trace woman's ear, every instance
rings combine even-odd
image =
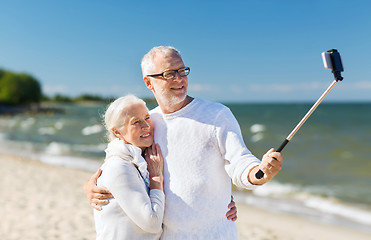
[[[121,134],[116,127],[112,127],[111,131],[112,131],[117,138],[122,139],[123,139],[122,135]]]
[[[147,86],[148,89],[153,90],[153,85],[152,87],[151,79],[150,78],[146,76],[145,78],[144,76],[144,81],[146,86]]]
[[[123,141],[127,144],[129,143],[125,140],[125,139],[122,133],[115,127],[114,127],[111,129],[113,133],[114,133],[117,138]]]

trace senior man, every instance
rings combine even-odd
[[[230,110],[223,105],[187,95],[189,67],[185,66],[179,51],[172,47],[159,46],[154,48],[143,57],[141,65],[144,81],[155,97],[159,106],[150,112],[155,128],[155,142],[160,145],[165,160],[164,173],[165,212],[161,239],[238,239],[236,224],[225,217],[225,212],[227,212],[231,194],[231,182],[241,188],[252,189],[269,181],[281,170],[282,160],[281,154],[271,149],[264,155],[261,161],[251,154],[244,144],[239,125]],[[90,202],[97,201],[91,199],[94,177],[84,185]],[[262,179],[258,179],[254,176],[260,168],[265,174]]]

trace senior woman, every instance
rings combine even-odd
[[[105,161],[101,168],[102,173],[97,182],[97,185],[108,189],[112,194],[114,198],[111,198],[109,204],[103,206],[101,211],[94,210],[97,239],[107,240],[114,239],[129,239],[154,240],[160,238],[162,231],[162,225],[164,210],[165,196],[163,190],[163,160],[159,146],[153,143],[153,127],[148,110],[144,101],[132,95],[119,98],[110,104],[104,116],[105,125],[108,133],[109,143],[106,150],[106,156]],[[145,159],[141,156],[145,155]]]

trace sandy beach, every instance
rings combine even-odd
[[[61,167],[47,165],[36,161],[8,155],[0,154],[0,160],[2,175],[0,183],[1,193],[0,203],[2,207],[1,214],[0,239],[7,240],[34,240],[72,239],[76,240],[83,239],[95,239],[95,231],[92,210],[87,201],[83,192],[83,183],[91,176],[91,172],[77,170]],[[242,204],[238,204],[238,219],[237,223],[241,240],[247,239],[262,240],[276,239],[281,240],[338,239],[336,240],[355,239],[361,240],[371,239],[371,234],[341,227],[318,223],[296,216],[268,212]]]

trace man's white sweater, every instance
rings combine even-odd
[[[231,179],[235,185],[248,189],[252,189],[256,187],[249,183],[247,176],[252,167],[260,164],[260,160],[251,154],[244,144],[239,125],[230,110],[223,105],[196,98],[186,106],[178,111],[170,114],[163,114],[159,106],[150,112],[155,126],[155,142],[160,145],[165,162],[164,173],[164,190],[166,199],[163,232],[161,239],[169,239],[173,240],[182,239],[237,239],[237,229],[235,223],[226,218],[227,207],[231,199]]]

